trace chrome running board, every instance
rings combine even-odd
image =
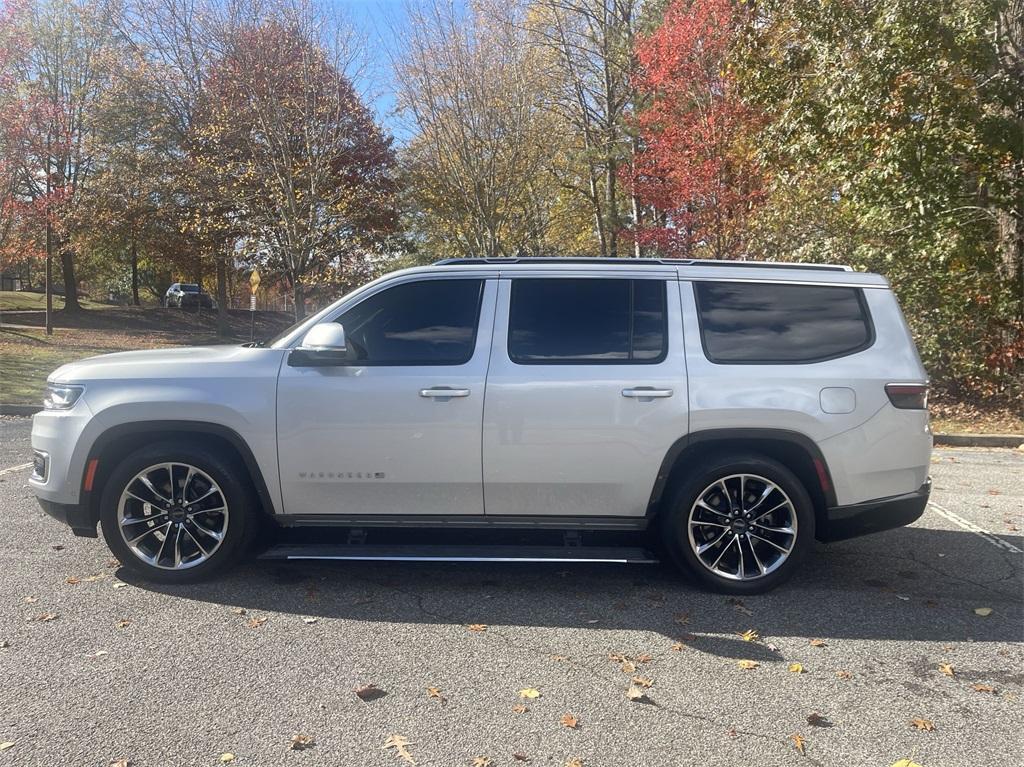
[[[464,545],[457,546],[410,544],[380,545],[374,544],[311,544],[282,544],[271,547],[261,555],[260,559],[438,562],[583,563],[651,564],[659,562],[657,558],[647,550],[637,547],[540,546]]]

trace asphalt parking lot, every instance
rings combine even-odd
[[[216,583],[160,588],[137,582],[117,567],[101,540],[80,539],[42,513],[27,487],[30,420],[5,417],[0,423],[0,740],[0,765],[219,765],[225,753],[238,765],[473,765],[637,765],[891,765],[906,758],[926,767],[1020,764],[1024,752],[1024,614],[1024,450],[937,449],[933,463],[934,504],[914,526],[817,549],[798,578],[770,595],[734,600],[697,590],[666,566],[573,566],[251,562]],[[363,700],[353,690],[370,683],[385,694]],[[394,734],[408,740],[405,749],[384,748]],[[313,741],[307,749],[290,748],[300,733]],[[631,683],[646,694],[637,702],[626,697]]]

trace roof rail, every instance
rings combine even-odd
[[[477,265],[546,264],[610,264],[634,266],[653,266],[657,265],[765,268],[777,268],[852,272],[852,267],[844,265],[780,262],[700,259],[640,258],[563,257],[506,257],[498,258],[470,257],[468,258],[446,258],[434,262],[434,266]]]

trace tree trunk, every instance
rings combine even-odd
[[[302,320],[305,316],[305,308],[304,291],[302,285],[297,279],[293,278],[292,281],[293,286],[294,308],[294,314],[296,322]]]
[[[68,313],[76,313],[82,310],[78,300],[78,293],[74,270],[74,251],[70,249],[61,249],[61,262],[65,294],[64,310]]]
[[[215,257],[216,265],[217,295],[217,333],[220,338],[227,338],[230,334],[228,322],[226,272],[225,259],[220,253]]]
[[[600,253],[601,258],[608,255],[604,221],[601,208],[599,193],[595,176],[595,172],[592,168],[589,174],[589,182],[590,198],[594,208],[595,225],[599,239]]]
[[[618,257],[618,237],[619,221],[616,184],[617,180],[617,164],[614,159],[609,158],[606,167],[606,177],[605,186],[606,208],[605,222],[607,229],[608,255],[613,258]]]
[[[132,303],[136,306],[140,306],[139,291],[138,260],[137,246],[133,237],[131,248],[131,262],[132,284]]]

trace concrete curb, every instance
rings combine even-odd
[[[1002,434],[984,434],[958,433],[956,434],[934,434],[934,444],[938,446],[960,446],[983,447],[1017,448],[1024,445],[1024,435]]]
[[[35,405],[0,404],[0,415],[30,416],[42,409],[41,406]]]

